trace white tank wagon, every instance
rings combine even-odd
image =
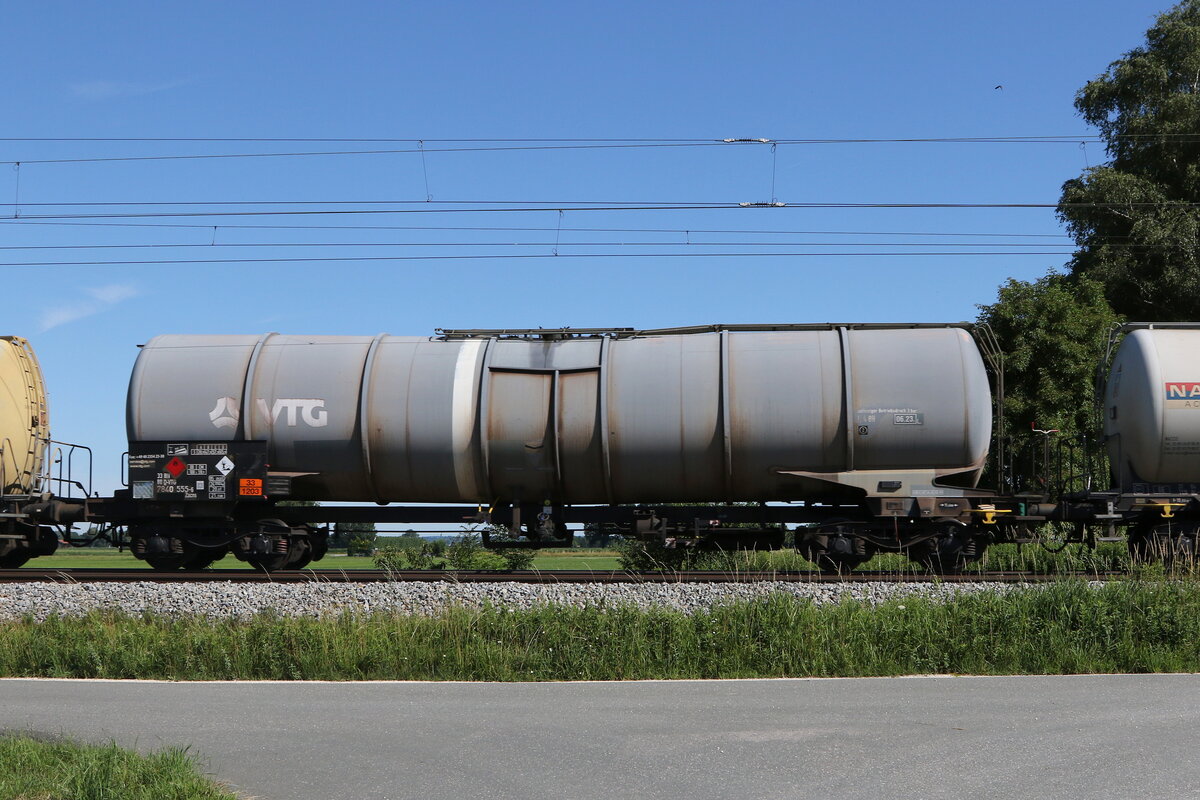
[[[1124,335],[1110,365],[1103,400],[1104,433],[1116,500],[1116,511],[1134,517],[1128,533],[1131,548],[1137,556],[1182,555],[1193,559],[1200,548],[1200,323],[1131,323],[1120,328]]]
[[[1178,491],[1184,487],[1191,493],[1200,493],[1200,327],[1148,326],[1131,329],[1123,339],[1112,362],[1106,387],[1104,408],[1105,433],[1115,485],[1129,491],[1144,493]]]
[[[448,331],[437,337],[265,336],[158,336],[142,347],[130,382],[127,421],[130,441],[266,441],[270,471],[292,477],[292,496],[311,500],[552,505],[811,500],[820,497],[917,497],[943,494],[934,483],[950,477],[960,486],[973,486],[988,456],[993,407],[983,359],[969,331],[957,325],[824,325],[759,327],[737,326],[647,331]]]

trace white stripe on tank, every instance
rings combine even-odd
[[[472,442],[477,415],[478,392],[476,386],[479,362],[484,343],[481,339],[460,342],[455,367],[452,391],[451,424],[451,442],[456,484],[462,501],[478,501],[479,495]]]

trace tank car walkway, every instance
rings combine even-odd
[[[71,735],[145,748],[185,744],[206,758],[208,770],[246,794],[266,800],[417,798],[758,798],[1068,798],[1191,797],[1200,785],[1200,759],[1193,740],[1200,723],[1200,675],[1116,676],[526,684],[377,683],[373,684],[215,684],[0,680],[0,729]]]

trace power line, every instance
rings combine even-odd
[[[693,139],[409,139],[387,138],[213,138],[191,137],[167,138],[108,138],[0,137],[5,142],[173,143],[370,143],[418,144],[418,147],[398,148],[277,152],[202,153],[120,156],[96,156],[49,159],[24,159],[0,162],[0,164],[55,164],[185,160],[384,155],[424,153],[463,153],[574,150],[712,147],[752,145],[773,145],[940,144],[1077,144],[1083,142],[1106,142],[1107,138],[1094,134],[1075,135],[947,137],[859,138],[799,138],[785,139],[755,138]],[[1132,134],[1112,138],[1131,138],[1166,139],[1176,141],[1200,141],[1200,134],[1139,135]],[[426,142],[477,146],[422,147]]]
[[[806,201],[769,203],[730,200],[708,201],[652,200],[590,200],[568,199],[535,200],[525,199],[469,199],[441,200],[406,199],[371,200],[366,199],[334,199],[330,200],[236,200],[142,201],[50,201],[22,202],[21,207],[214,206],[259,206],[270,205],[287,206],[402,205],[406,206],[463,205],[497,206],[506,205],[537,205],[539,210],[576,210],[565,206],[605,206],[707,208],[929,208],[1038,208],[1077,207],[1193,207],[1200,203],[1188,201],[1086,203],[1041,203],[875,202]]]
[[[763,143],[796,144],[821,143],[934,143],[1077,142],[1082,139],[1099,140],[1107,138],[1122,139],[1199,139],[1198,133],[1136,133],[1112,134],[1107,137],[1092,133],[995,136],[891,137],[779,137],[775,138],[763,137],[625,137],[508,138],[364,137],[0,137],[0,142],[69,143],[358,143],[415,144],[419,142],[446,144],[470,144],[489,143],[522,144],[564,143],[572,144],[611,143],[651,144],[662,143]]]
[[[533,232],[550,231],[644,233],[790,235],[929,236],[959,237],[976,236],[1022,238],[1071,238],[1066,234],[1044,234],[977,232],[853,231],[821,230],[781,230],[677,228],[546,227],[526,226],[414,226],[382,225],[363,226],[357,225],[270,225],[222,224],[218,226],[198,223],[132,223],[110,222],[65,222],[30,220],[26,218],[0,218],[0,222],[5,224],[113,228],[212,229],[217,226],[222,230],[365,230],[459,231],[496,232]]]
[[[253,206],[274,205],[291,206],[330,205],[498,205],[512,204],[541,205],[556,207],[562,204],[617,205],[694,205],[700,207],[711,205],[738,205],[738,201],[614,200],[427,200],[422,199],[354,200],[337,199],[333,200],[252,200],[160,201],[51,201],[23,202],[21,207],[156,206]]]
[[[502,152],[525,151],[581,150],[659,148],[727,146],[731,144],[746,144],[746,142],[729,142],[711,141],[705,142],[643,143],[637,144],[596,144],[522,145],[479,147],[435,148],[417,148],[252,153],[193,154],[138,156],[92,157],[49,159],[21,159],[17,161],[2,161],[0,164],[58,164],[112,162],[266,158],[293,157],[412,154],[421,152],[430,153]]]
[[[325,137],[267,137],[263,138],[245,137],[0,137],[0,141],[19,142],[174,142],[255,143],[409,143],[414,144],[419,142],[452,143],[629,143],[723,142],[722,139],[710,138],[491,138],[399,138],[387,137],[371,138],[367,137],[349,138]]]
[[[484,242],[461,241],[421,242],[276,242],[164,243],[40,245],[0,245],[0,250],[68,250],[204,248],[240,248],[395,247],[608,247],[666,246],[675,247],[881,247],[997,247],[1023,248],[1055,246],[1045,243],[969,242],[828,242],[794,241],[789,242],[751,241],[697,241],[685,242],[673,241],[591,241],[581,242],[559,241],[509,242],[494,241]],[[1153,247],[1161,245],[1142,245],[1137,247]],[[1064,243],[1061,247],[1072,247]]]
[[[21,215],[20,219],[47,220],[216,217],[351,215],[480,213],[522,213],[551,211],[570,212],[736,210],[761,209],[838,209],[842,210],[931,209],[1053,209],[1064,208],[1119,209],[1142,208],[1197,208],[1200,203],[1188,202],[1162,203],[958,203],[826,203],[814,202],[769,204],[765,203],[650,205],[601,205],[571,206],[548,201],[538,201],[538,206],[368,209],[339,210],[194,211],[54,214]],[[401,201],[423,206],[435,204],[423,201]],[[123,204],[117,205],[184,205],[180,204]],[[500,205],[504,201],[480,201]]]
[[[865,252],[809,253],[803,252],[769,253],[742,252],[732,253],[702,253],[690,252],[668,253],[621,253],[509,254],[418,255],[404,256],[300,257],[255,258],[249,259],[192,259],[93,261],[16,262],[0,262],[0,267],[103,266],[226,264],[340,262],[376,262],[511,259],[660,258],[772,258],[785,257],[800,258],[859,257],[999,256],[1060,256],[1065,254],[1058,251],[1036,252],[950,252],[946,251],[926,252],[898,251],[894,252]]]

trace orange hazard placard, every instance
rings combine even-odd
[[[262,479],[239,479],[239,495],[248,496],[259,496],[263,494]]]

